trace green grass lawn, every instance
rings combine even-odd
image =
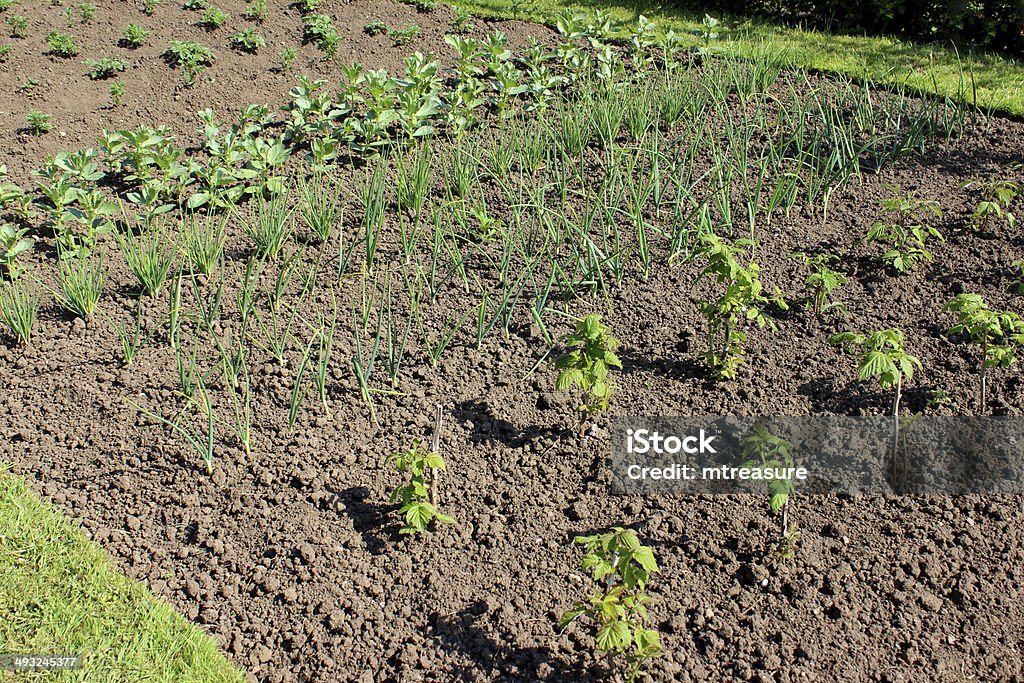
[[[919,92],[933,92],[953,96],[960,92],[962,79],[981,109],[1024,116],[1024,67],[1021,63],[992,54],[960,54],[951,46],[915,44],[888,38],[837,35],[780,26],[763,22],[743,20],[728,23],[733,28],[720,34],[714,42],[715,48],[742,57],[750,57],[767,49],[786,55],[792,64],[811,69],[868,79],[880,83],[900,83]],[[663,28],[686,34],[696,46],[701,41],[688,33],[699,28],[703,17],[664,5],[647,5],[643,3],[575,2],[568,0],[532,0],[525,2],[510,0],[454,0],[452,4],[480,16],[526,19],[550,24],[563,11],[592,13],[597,10],[608,10],[617,21],[634,22],[641,13]]]
[[[82,655],[83,669],[56,674],[0,672],[0,681],[49,680],[72,681],[157,681],[194,682],[244,681],[244,677],[230,665],[211,638],[167,604],[153,596],[143,585],[117,572],[100,547],[33,493],[22,479],[10,475],[8,466],[0,465],[0,654]]]

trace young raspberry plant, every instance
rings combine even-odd
[[[864,238],[865,242],[879,242],[892,244],[891,248],[878,257],[879,261],[890,266],[900,274],[910,271],[920,263],[932,260],[932,253],[925,248],[930,237],[944,242],[942,234],[935,228],[927,224],[928,214],[941,219],[942,213],[937,202],[918,198],[912,191],[902,196],[898,191],[895,195],[883,201],[882,210],[885,215],[893,217],[890,222],[881,221],[874,223]]]
[[[754,427],[751,432],[743,438],[741,456],[748,459],[740,467],[765,471],[782,472],[790,472],[795,467],[792,452],[792,443],[771,433],[765,425],[759,422]],[[789,530],[788,517],[789,502],[795,486],[792,478],[774,476],[765,478],[769,495],[769,507],[773,515],[781,515],[781,535],[784,539]]]
[[[993,222],[1004,222],[1010,230],[1016,226],[1016,218],[1009,210],[1014,200],[1021,192],[1020,186],[1014,182],[1002,179],[986,181],[972,180],[962,184],[964,188],[977,187],[981,194],[981,199],[974,209],[970,219],[970,225],[975,232],[987,232]]]
[[[564,336],[560,341],[571,349],[566,354],[555,360],[555,368],[560,371],[556,380],[556,388],[561,391],[578,385],[583,393],[583,402],[578,408],[581,412],[581,432],[586,416],[608,410],[611,394],[619,388],[611,381],[610,368],[622,368],[621,362],[614,352],[621,344],[619,340],[612,336],[610,328],[602,324],[600,315],[591,314],[580,320],[572,334]]]
[[[754,326],[774,332],[777,327],[766,309],[769,299],[764,295],[758,264],[751,259],[745,267],[738,258],[747,246],[752,250],[756,243],[746,239],[735,240],[734,244],[728,244],[712,233],[702,236],[703,252],[709,262],[699,277],[712,275],[719,284],[726,285],[718,299],[701,302],[701,308],[708,321],[708,350],[703,357],[718,378],[723,380],[734,379],[737,375],[738,366],[742,363],[748,328]],[[776,296],[775,303],[782,308],[786,307],[785,302]]]
[[[456,523],[453,518],[437,510],[431,499],[430,490],[435,471],[445,471],[444,459],[438,453],[427,451],[422,445],[421,440],[416,439],[408,450],[390,455],[387,462],[394,463],[399,472],[409,474],[410,479],[408,483],[395,488],[391,495],[391,503],[402,502],[402,507],[397,511],[404,516],[406,524],[399,532],[403,534],[417,534],[423,532],[434,521],[449,524]]]
[[[805,282],[805,286],[809,294],[806,300],[811,307],[815,316],[819,317],[829,310],[834,309],[841,314],[845,314],[845,308],[842,303],[832,298],[835,291],[846,283],[846,276],[842,273],[831,269],[827,264],[840,260],[837,256],[830,254],[824,254],[813,257],[801,252],[790,255],[802,259],[805,265],[810,271]]]
[[[892,415],[898,416],[904,378],[912,380],[915,367],[920,370],[922,365],[917,357],[907,354],[904,350],[904,336],[902,331],[895,328],[864,334],[845,332],[830,337],[830,343],[844,347],[847,352],[860,354],[857,377],[860,382],[876,379],[883,390],[895,389]]]
[[[962,293],[953,298],[942,310],[954,312],[958,318],[958,323],[948,330],[947,335],[964,334],[974,343],[981,347],[980,389],[979,404],[981,412],[985,411],[986,403],[986,384],[988,368],[997,367],[1008,368],[1016,361],[1016,350],[1024,345],[1024,321],[1016,313],[1005,311],[991,311],[980,295],[972,293]]]
[[[662,649],[658,632],[645,627],[647,608],[651,601],[645,590],[651,575],[660,572],[651,548],[641,545],[633,530],[615,527],[609,533],[576,537],[574,542],[585,547],[582,569],[591,572],[598,586],[588,603],[579,602],[561,617],[558,627],[560,632],[580,618],[588,619],[596,628],[595,641],[597,648],[606,655],[610,669],[614,667],[615,656],[621,657],[624,662],[622,673],[626,681],[631,683],[643,674],[642,668],[646,661],[661,656]]]

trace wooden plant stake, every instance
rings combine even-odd
[[[443,421],[443,404],[436,404],[435,423],[432,440],[431,448],[431,452],[439,454],[441,430]],[[431,468],[430,501],[431,504],[436,510],[439,504],[438,489],[438,483],[440,476],[438,468]]]

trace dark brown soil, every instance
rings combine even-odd
[[[163,331],[157,331],[130,367],[121,367],[118,337],[101,316],[86,324],[45,304],[32,346],[0,345],[0,400],[5,416],[0,457],[34,478],[36,489],[75,519],[133,575],[206,628],[253,679],[264,681],[595,681],[609,678],[584,627],[556,634],[557,617],[593,590],[572,536],[615,525],[632,526],[654,550],[663,571],[651,583],[651,619],[663,636],[666,655],[649,666],[653,680],[1024,681],[1024,501],[1018,497],[795,498],[792,515],[803,533],[795,560],[780,565],[772,549],[778,526],[761,497],[644,498],[610,496],[605,419],[587,438],[575,436],[574,398],[555,392],[543,341],[525,311],[518,311],[507,339],[497,330],[477,349],[471,321],[434,368],[416,337],[398,380],[402,396],[379,395],[374,426],[349,367],[354,348],[349,312],[361,294],[358,278],[347,278],[338,291],[342,321],[330,377],[329,417],[310,395],[292,432],[287,425],[288,401],[299,358],[292,348],[283,367],[260,354],[253,361],[254,443],[249,455],[222,433],[211,478],[183,440],[139,414],[125,398],[171,417],[182,408],[174,359]],[[900,326],[925,369],[908,388],[907,409],[922,412],[931,389],[942,389],[953,398],[943,412],[969,415],[975,408],[977,358],[967,346],[942,334],[953,322],[941,307],[958,291],[978,291],[994,306],[1021,312],[1021,297],[1008,291],[1010,264],[1024,255],[1019,229],[977,235],[961,228],[977,197],[959,186],[965,179],[1008,174],[1003,164],[1021,159],[1024,125],[996,117],[965,137],[856,183],[833,198],[827,221],[795,211],[764,230],[758,256],[765,282],[795,300],[804,276],[789,252],[824,249],[840,255],[851,280],[839,295],[850,315],[815,321],[798,310],[780,316],[778,334],[752,333],[747,363],[735,382],[715,383],[700,362],[705,326],[696,303],[711,285],[694,282],[700,265],[656,266],[646,281],[634,272],[610,292],[607,310],[599,297],[569,307],[575,315],[600,310],[625,346],[613,414],[715,414],[780,415],[884,413],[889,397],[856,382],[854,361],[826,342],[832,332]],[[48,153],[92,145],[99,130],[168,122],[188,140],[196,111],[210,105],[227,114],[252,101],[284,102],[294,79],[271,71],[283,46],[299,44],[298,13],[270,2],[277,18],[260,29],[269,44],[255,57],[232,52],[227,37],[242,27],[240,2],[222,2],[234,21],[211,36],[191,25],[198,17],[165,0],[152,18],[105,1],[92,25],[74,28],[86,57],[124,54],[136,64],[124,77],[129,93],[122,110],[106,109],[106,83],[88,81],[79,62],[45,58],[42,35],[63,25],[60,8],[33,8],[33,35],[0,70],[0,89],[9,94],[29,76],[41,80],[39,100],[11,95],[0,113],[1,162],[23,183]],[[322,3],[345,35],[339,59],[393,67],[411,50],[441,50],[450,10],[421,14],[406,5],[364,0]],[[897,277],[868,266],[873,249],[858,242],[893,183],[942,203],[947,241],[920,271]],[[429,438],[435,403],[447,407],[441,450],[448,463],[441,501],[458,522],[412,539],[402,538],[387,495],[400,480],[384,459],[417,437]],[[192,90],[157,55],[172,36],[212,45],[219,61]],[[104,315],[124,323],[139,305],[131,275],[111,242]],[[1024,395],[1018,369],[993,373],[991,411],[1021,415]],[[399,25],[415,22],[424,28],[413,46],[393,48],[386,37],[368,37],[359,29],[372,17]],[[451,284],[427,310],[431,329],[477,302]],[[155,31],[147,46],[132,54],[114,44],[129,20]],[[28,108],[53,112],[55,131],[38,138],[19,131]],[[312,46],[303,46],[296,71],[337,79]],[[140,302],[148,331],[159,326],[168,308],[168,293]],[[501,24],[518,45],[530,34],[551,35],[541,27]],[[245,255],[247,237],[232,224],[227,253]],[[383,250],[393,254],[396,228],[390,223]],[[568,332],[568,323],[549,322],[553,335]],[[237,278],[231,278],[224,299],[234,301]],[[38,254],[51,272],[53,254]]]

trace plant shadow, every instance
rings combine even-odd
[[[373,555],[381,555],[387,552],[390,546],[401,539],[399,532],[401,526],[393,513],[397,506],[390,504],[384,504],[366,501],[372,493],[365,486],[349,487],[336,493],[334,502],[339,512],[345,515],[352,521],[353,527],[360,535],[368,552]]]
[[[532,683],[542,680],[557,681],[595,682],[604,678],[578,664],[569,663],[553,657],[551,649],[545,646],[519,648],[509,644],[510,638],[495,639],[487,621],[488,605],[485,601],[479,601],[453,614],[433,614],[432,619],[434,636],[444,649],[464,654],[473,663],[451,671],[451,680],[466,682],[484,680],[517,681]],[[491,618],[495,620],[500,619],[499,610]]]
[[[540,438],[545,437],[559,439],[569,431],[558,428],[533,425],[521,426],[494,414],[492,407],[485,401],[478,399],[471,399],[455,404],[451,414],[457,422],[472,422],[470,441],[475,444],[492,444],[496,442],[510,449],[518,449]]]

